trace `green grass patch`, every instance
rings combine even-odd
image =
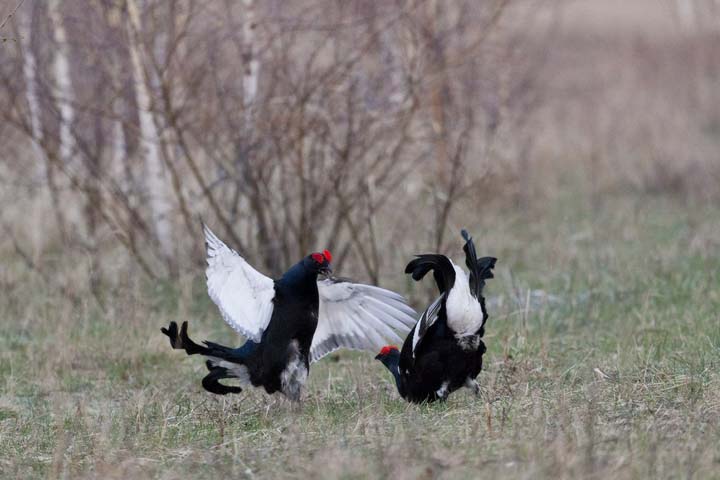
[[[412,406],[399,399],[388,372],[367,353],[340,352],[313,366],[303,404],[299,409],[282,398],[251,389],[238,396],[218,397],[203,392],[200,382],[205,370],[201,361],[170,349],[158,329],[171,321],[190,320],[192,336],[230,343],[237,341],[207,297],[201,269],[186,283],[153,283],[145,279],[103,293],[108,309],[62,298],[16,264],[18,278],[28,283],[27,298],[0,297],[4,322],[0,345],[0,470],[6,478],[105,477],[160,478],[196,477],[385,478],[516,478],[520,477],[713,478],[720,467],[720,259],[718,252],[696,248],[703,225],[720,222],[720,213],[708,207],[689,208],[669,198],[620,195],[604,199],[599,210],[562,193],[555,204],[538,206],[543,220],[534,212],[481,217],[467,227],[484,233],[478,240],[480,252],[500,257],[495,279],[488,284],[488,296],[504,299],[491,308],[485,341],[489,349],[481,376],[482,398],[458,391],[446,404]],[[421,309],[428,300],[424,287],[402,281],[393,287],[410,295]],[[527,306],[522,296],[529,289],[551,294],[554,300]],[[67,259],[57,258],[52,263],[61,272]]]

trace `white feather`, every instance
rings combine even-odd
[[[209,357],[210,362],[213,366],[220,367],[227,369],[234,377],[238,379],[240,384],[251,384],[250,375],[247,366],[228,361],[221,358],[215,357]]]
[[[308,371],[305,365],[305,360],[300,356],[298,340],[294,339],[288,346],[288,360],[285,368],[281,374],[281,390],[289,399],[299,402],[302,389],[307,379]]]
[[[422,337],[435,322],[437,320],[445,295],[443,294],[436,299],[425,311],[417,323],[413,330],[412,351],[414,358],[415,354],[415,350]]]
[[[376,350],[389,342],[402,342],[400,335],[405,335],[415,322],[416,313],[399,294],[377,287],[349,282],[326,279],[317,282],[319,295],[318,325],[310,349],[310,358],[313,362],[339,348]],[[225,321],[235,330],[258,343],[271,318],[273,310],[274,284],[273,280],[257,271],[224,243],[205,225],[204,232],[207,245],[207,257],[208,267],[206,271],[208,293],[219,308]]]
[[[446,303],[447,323],[450,328],[455,332],[457,337],[469,335],[473,335],[479,330],[482,325],[483,319],[483,313],[479,301],[471,295],[468,276],[461,268],[454,264],[453,265],[456,275],[454,285],[449,291]]]
[[[273,280],[257,271],[240,256],[221,241],[208,227],[204,225],[204,232],[207,248],[207,260],[208,266],[206,270],[207,283],[209,296],[219,308],[224,320],[235,330],[246,337],[258,342],[272,315],[273,307],[272,300],[275,294]]]
[[[310,349],[310,358],[313,363],[333,351],[342,348],[377,351],[385,344],[393,342],[402,342],[400,335],[406,335],[416,320],[416,313],[399,294],[377,287],[349,282],[327,279],[318,281],[319,303],[318,325]]]

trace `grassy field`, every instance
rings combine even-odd
[[[479,377],[484,389],[482,400],[460,391],[444,405],[414,406],[400,400],[385,369],[368,354],[342,352],[314,365],[300,413],[286,401],[255,390],[223,398],[204,393],[199,383],[205,369],[201,361],[171,350],[158,329],[172,320],[189,320],[193,336],[235,343],[204,291],[202,269],[172,285],[153,285],[128,273],[118,274],[116,289],[105,292],[106,312],[80,290],[81,301],[68,299],[67,291],[86,282],[88,260],[57,255],[44,261],[59,284],[49,285],[10,256],[0,269],[2,326],[0,338],[0,476],[4,478],[185,478],[189,477],[392,478],[511,478],[720,478],[720,210],[671,198],[618,193],[593,204],[568,194],[525,212],[511,210],[481,217],[473,226],[481,253],[500,257],[496,277],[486,292],[494,301],[486,337],[486,367]],[[428,300],[423,289],[410,289],[397,264],[394,288],[409,293],[418,308]],[[528,287],[555,295],[546,303],[523,302]]]

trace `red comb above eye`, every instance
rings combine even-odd
[[[398,349],[399,348],[393,345],[389,345],[383,347],[380,352],[380,355],[386,355],[390,353],[392,351],[397,351]]]
[[[320,264],[324,263],[324,259],[325,260],[322,254],[318,253],[312,253],[311,256],[316,263]]]
[[[323,252],[323,256],[324,256],[328,263],[332,262],[332,256],[329,250],[325,249]]]

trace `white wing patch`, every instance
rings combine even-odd
[[[218,307],[224,319],[231,327],[244,336],[256,342],[260,341],[262,333],[269,323],[273,309],[273,300],[275,293],[273,280],[257,271],[240,256],[221,241],[208,227],[204,225],[204,232],[207,249],[207,264],[206,275],[209,296]]]
[[[415,357],[415,351],[419,342],[430,327],[434,324],[438,317],[445,295],[443,294],[436,299],[423,313],[421,317],[418,321],[413,331],[412,350],[413,357]]]
[[[238,379],[241,385],[247,385],[251,384],[250,375],[247,366],[228,361],[217,357],[208,357],[210,362],[213,366],[225,368],[227,370],[236,378]]]
[[[479,301],[471,295],[469,285],[469,279],[463,269],[454,264],[453,265],[456,275],[455,282],[453,288],[449,291],[446,303],[447,323],[450,328],[456,333],[456,337],[460,337],[470,335],[475,335],[478,330],[482,327],[483,321],[483,313]]]
[[[399,335],[405,335],[415,322],[416,314],[401,295],[378,287],[344,281],[326,279],[318,281],[319,303],[318,325],[310,349],[310,361],[314,362],[340,348],[376,351],[388,343],[403,342]]]

